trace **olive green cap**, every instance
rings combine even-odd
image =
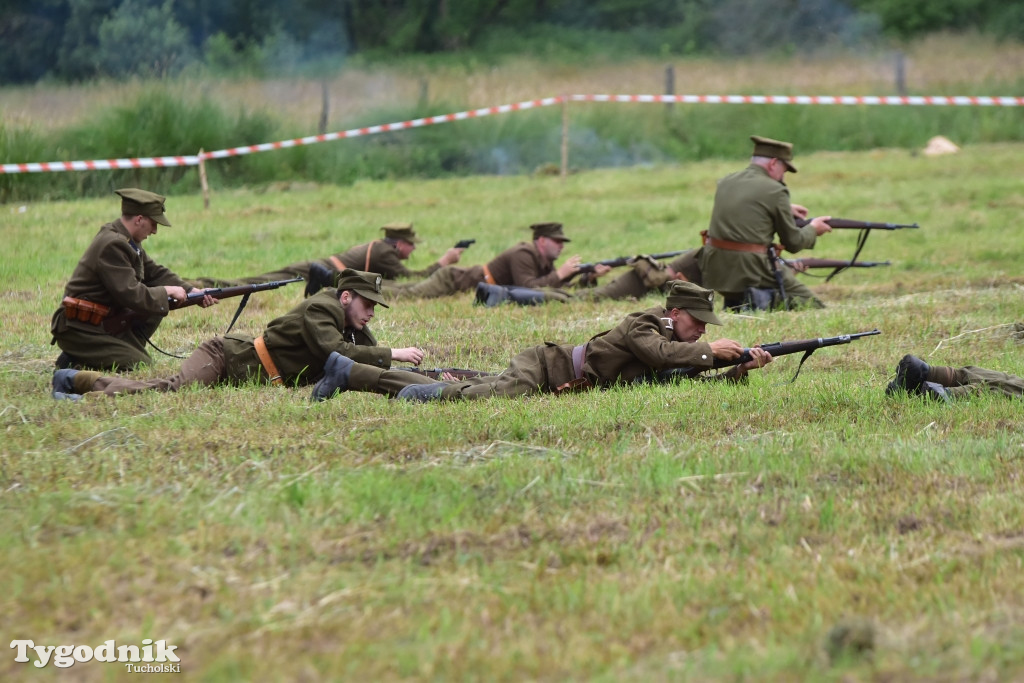
[[[344,291],[351,291],[386,308],[389,308],[384,299],[381,288],[383,278],[380,274],[350,269],[344,269],[336,279],[336,288],[339,294]]]
[[[782,161],[790,172],[796,173],[798,169],[792,164],[793,154],[793,144],[755,135],[749,137],[754,143],[754,147],[753,156],[776,158]]]
[[[158,224],[170,227],[171,224],[165,215],[165,197],[145,190],[134,188],[122,188],[114,191],[122,198],[122,215],[132,216],[143,215],[151,218]]]
[[[572,241],[563,233],[563,224],[556,222],[533,223],[530,228],[533,232],[533,239],[535,240],[539,237],[547,237],[554,240],[562,242],[567,242]]]
[[[713,311],[714,305],[714,294],[713,290],[706,289],[691,282],[675,280],[670,282],[666,302],[666,308],[684,310],[698,320],[709,324],[722,325],[720,320]]]
[[[421,241],[416,235],[413,229],[413,224],[405,222],[386,223],[381,229],[384,233],[386,239],[401,240],[415,244]]]

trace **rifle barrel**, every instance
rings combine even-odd
[[[866,268],[880,266],[887,266],[892,265],[890,261],[881,262],[873,261],[852,261],[846,260],[808,257],[793,260],[802,264],[808,268],[842,268],[855,267]]]
[[[876,329],[870,331],[840,335],[832,337],[790,341],[784,341],[762,344],[757,346],[767,351],[774,357],[809,351],[812,352],[819,348],[842,344],[846,344],[863,337],[881,334],[880,330]],[[744,350],[740,357],[732,360],[715,359],[713,368],[723,368],[741,364],[752,359],[748,348]]]
[[[887,230],[906,229],[916,229],[920,227],[917,223],[909,224],[903,224],[884,222],[861,221],[852,219],[838,218],[830,218],[826,223],[833,229],[883,229]],[[814,219],[795,219],[795,223],[799,228],[807,225]]]
[[[230,298],[243,295],[248,293],[275,289],[291,283],[305,281],[300,277],[290,279],[227,287],[211,288],[201,292],[187,294],[185,300],[172,304],[172,308],[178,308],[199,303],[207,294],[217,299]]]
[[[634,257],[619,257],[600,261],[594,263],[584,263],[579,265],[579,272],[584,273],[593,272],[597,265],[606,265],[612,267],[619,267],[627,264]],[[653,259],[660,260],[670,258],[686,253],[691,250],[680,250],[646,255]]]

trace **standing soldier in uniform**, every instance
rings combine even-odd
[[[565,243],[571,240],[564,234],[562,223],[547,222],[530,225],[533,237],[532,242],[522,242],[500,254],[487,264],[463,268],[451,266],[440,268],[424,281],[403,285],[396,285],[388,288],[388,294],[420,298],[437,298],[475,289],[479,283],[527,288],[557,288],[567,283],[577,273],[581,258],[577,255],[572,256],[556,269],[553,264],[561,253]],[[568,294],[549,289],[544,293],[531,291],[525,295],[530,298],[556,297],[562,300],[569,298]],[[611,268],[600,265],[594,274],[595,278],[608,272]]]
[[[532,347],[513,358],[508,368],[500,374],[454,382],[414,383],[395,392],[405,373],[384,371],[337,357],[313,393],[313,400],[324,400],[338,391],[353,390],[373,392],[410,400],[470,399],[497,396],[510,397],[607,387],[617,384],[656,379],[659,371],[687,367],[702,370],[712,370],[715,359],[737,360],[745,349],[737,342],[726,338],[707,343],[699,341],[707,324],[722,324],[713,311],[714,293],[689,282],[676,281],[670,284],[665,306],[628,315],[617,327],[593,337],[586,343],[578,346],[549,344]],[[714,378],[741,381],[748,372],[771,361],[771,355],[762,348],[749,348],[751,359]]]
[[[114,191],[122,198],[120,218],[101,227],[74,270],[66,286],[64,300],[51,319],[52,340],[62,349],[55,364],[59,368],[79,367],[121,371],[152,362],[144,346],[169,311],[169,299],[184,300],[188,293],[198,291],[173,272],[151,260],[140,245],[148,236],[156,234],[158,225],[171,226],[164,212],[165,197],[145,190],[128,188]],[[117,334],[107,334],[102,325],[104,318],[126,308],[151,315],[140,325]],[[206,295],[200,305],[204,307],[217,303],[216,299]]]
[[[793,217],[807,218],[806,207],[791,204],[788,188],[783,181],[786,172],[798,172],[792,162],[792,144],[752,135],[754,149],[749,166],[744,170],[725,177],[718,182],[707,238],[700,261],[705,285],[723,295],[725,307],[739,307],[745,305],[749,288],[778,291],[778,277],[782,281],[786,297],[792,304],[824,307],[823,303],[774,258],[770,246],[777,234],[783,247],[790,252],[813,248],[817,237],[831,231],[827,216],[817,217],[800,229],[796,225]]]
[[[192,280],[197,286],[212,287],[225,287],[268,282],[300,277],[307,281],[305,295],[310,296],[324,287],[332,286],[339,273],[348,268],[377,273],[387,280],[403,278],[426,278],[438,269],[458,262],[464,249],[452,247],[436,262],[421,270],[409,270],[401,262],[407,260],[421,240],[414,232],[412,223],[391,223],[381,227],[385,238],[356,246],[343,253],[330,256],[324,259],[295,263],[261,275],[239,279],[230,279],[203,277]]]
[[[54,398],[78,400],[83,393],[100,392],[111,396],[150,390],[175,391],[190,384],[213,385],[223,383],[238,383],[257,378],[276,385],[302,386],[313,383],[323,375],[325,364],[330,356],[340,354],[371,367],[390,368],[393,360],[419,365],[424,356],[423,350],[415,347],[391,349],[380,345],[366,324],[373,318],[376,303],[388,308],[381,293],[381,275],[347,269],[342,272],[337,289],[327,289],[307,299],[288,313],[271,321],[261,336],[254,339],[247,335],[224,335],[204,342],[183,362],[179,373],[171,378],[140,380],[103,376],[97,371],[56,370],[52,381]],[[398,372],[404,381],[393,390],[418,382],[429,383],[436,381],[412,372]]]

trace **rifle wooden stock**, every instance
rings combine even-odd
[[[479,370],[456,368],[435,368],[429,369],[405,366],[393,366],[392,369],[410,372],[441,381],[441,374],[448,373],[454,376],[458,379],[465,379],[493,375],[494,373]]]
[[[839,218],[830,218],[826,223],[833,229],[882,229],[886,230],[909,229],[915,229],[920,227],[917,223],[911,224],[904,224],[881,222],[862,221],[858,220]],[[814,219],[798,219],[794,221],[799,228],[807,225]]]
[[[791,260],[782,260],[788,265],[792,265],[798,262],[808,268],[847,268],[851,267],[860,268],[865,268],[891,265],[890,261],[881,262],[869,261],[854,261],[835,259],[815,258],[810,257]]]
[[[201,303],[207,294],[218,300],[246,295],[256,292],[275,289],[291,283],[304,281],[299,277],[292,279],[245,285],[217,288],[210,288],[205,291],[187,294],[185,299],[180,301],[169,299],[169,310],[176,310]],[[152,317],[152,314],[136,311],[132,309],[123,309],[117,313],[109,316],[103,321],[102,325],[105,331],[110,334],[117,334],[132,328],[136,322]]]
[[[619,257],[600,261],[593,263],[584,263],[579,265],[579,273],[593,273],[597,265],[605,265],[611,267],[620,267],[626,265],[636,257]],[[674,257],[685,253],[690,250],[674,251],[648,255],[645,255],[656,260],[660,260]]]
[[[876,329],[870,331],[836,336],[832,337],[790,341],[782,341],[757,345],[771,354],[773,358],[801,352],[806,353],[800,364],[817,349],[824,347],[850,343],[863,337],[881,334],[880,330]],[[663,371],[657,374],[660,381],[670,380],[675,377],[686,377],[691,378],[706,370],[706,368],[682,367]],[[713,362],[713,368],[718,369],[735,366],[753,360],[749,349],[744,349],[743,353],[736,359],[728,360],[715,358]]]

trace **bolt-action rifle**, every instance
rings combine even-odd
[[[294,282],[302,282],[303,278],[298,278],[254,284],[217,288],[209,288],[204,291],[187,294],[184,300],[169,299],[169,309],[174,310],[194,305],[201,303],[207,294],[218,300],[239,296],[243,297],[227,330],[230,330],[246,305],[251,293],[275,289]],[[117,313],[109,316],[103,320],[102,324],[105,331],[110,334],[117,334],[130,329],[137,323],[152,316],[152,314],[136,311],[132,309],[123,309]]]
[[[782,341],[757,345],[771,354],[773,358],[800,352],[804,354],[793,377],[790,382],[795,381],[805,360],[819,348],[849,343],[863,337],[881,334],[880,330],[876,329],[865,332],[846,334],[832,337],[790,341]],[[683,367],[660,371],[657,376],[658,381],[669,381],[678,377],[692,378],[707,368]],[[744,350],[740,356],[731,360],[715,358],[713,362],[713,368],[718,369],[739,365],[753,359],[748,348]]]
[[[787,265],[793,267],[799,264],[806,268],[867,268],[892,265],[890,261],[853,261],[845,260],[807,257],[798,259],[780,259]]]
[[[447,373],[460,380],[465,379],[492,375],[493,373],[479,370],[456,368],[423,368],[404,366],[393,366],[392,369],[411,372],[422,375],[435,380],[442,381],[442,373]]]
[[[882,229],[886,230],[909,229],[917,229],[921,227],[917,223],[909,224],[903,224],[883,222],[876,222],[839,218],[831,218],[825,222],[833,229]],[[795,219],[796,225],[801,228],[809,223],[814,219]]]
[[[839,218],[831,218],[826,222],[832,229],[860,229],[854,253],[850,261],[855,263],[865,244],[872,229],[888,230],[909,229],[916,229],[920,227],[917,223],[909,224],[864,221]],[[825,278],[826,282],[850,266],[838,266]],[[812,219],[796,219],[796,226],[802,227],[810,223]]]
[[[593,273],[597,265],[605,265],[611,267],[620,267],[628,264],[634,261],[638,257],[621,257],[599,261],[595,263],[583,263],[578,266],[578,273]],[[644,255],[644,257],[659,260],[675,257],[685,253],[690,250],[681,250],[656,254]]]

